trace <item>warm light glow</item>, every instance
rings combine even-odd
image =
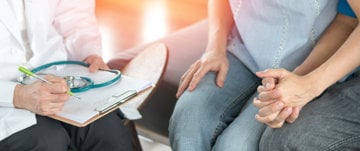
[[[110,46],[113,46],[112,41],[113,36],[112,38],[111,28],[110,30],[109,27],[103,25],[99,25],[99,28],[101,32],[102,44],[102,52],[103,58],[105,62],[109,61],[111,59],[112,53],[113,51],[111,50],[115,50]]]
[[[166,24],[166,12],[167,14],[165,2],[164,0],[153,0],[148,2],[149,3],[144,12],[144,22],[142,30],[143,30],[143,40],[144,42],[148,42],[153,41],[165,36],[168,30]]]

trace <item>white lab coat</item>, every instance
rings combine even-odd
[[[24,0],[26,24],[30,46],[33,53],[33,57],[27,61],[25,51],[25,47],[21,37],[20,26],[12,10],[7,1],[1,0],[0,3],[0,91],[0,141],[9,136],[19,131],[36,124],[36,119],[34,113],[26,110],[13,108],[13,96],[14,88],[17,83],[15,79],[22,74],[17,69],[19,65],[25,65],[35,67],[52,61],[69,59],[74,60],[82,60],[87,56],[91,54],[101,55],[101,41],[94,13],[95,0]]]

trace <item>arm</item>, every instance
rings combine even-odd
[[[296,68],[293,72],[299,75],[304,75],[309,73],[315,69],[327,60],[336,52],[349,36],[354,29],[357,25],[357,21],[354,19],[350,17],[342,15],[343,14],[338,14],[330,25],[323,34],[322,36],[317,43],[310,54],[301,65]]]
[[[356,57],[355,48],[352,46],[356,46],[356,42],[349,42],[357,39],[354,35],[358,30],[357,20],[343,15],[338,15],[318,42],[314,49],[307,59],[299,67],[295,69],[294,74],[283,70],[270,70],[264,73],[259,73],[260,78],[270,75],[279,80],[279,85],[277,85],[275,89],[265,92],[265,88],[260,88],[259,100],[255,100],[254,104],[260,108],[257,118],[258,120],[274,127],[281,127],[283,123],[283,120],[290,116],[290,121],[294,121],[297,117],[298,113],[290,115],[292,111],[299,112],[300,108],[317,96],[321,94],[325,89],[358,66],[358,63],[354,62],[348,57],[351,56]],[[275,107],[279,100],[284,102],[286,106],[297,106],[297,109],[281,108],[280,109]],[[337,74],[333,76],[335,72]]]
[[[216,51],[220,53],[225,53],[227,44],[227,38],[232,29],[234,25],[233,15],[232,14],[230,6],[228,1],[210,0],[209,1],[208,6],[209,29],[207,51]]]
[[[207,49],[201,58],[192,65],[185,73],[182,77],[180,81],[179,88],[176,96],[179,97],[185,90],[187,88],[191,91],[195,89],[197,85],[207,72],[211,71],[218,72],[216,82],[219,87],[223,86],[228,68],[228,61],[226,55],[227,38],[232,29],[234,25],[234,22],[229,2],[227,0],[223,1],[215,0],[209,0],[208,7],[209,29]]]
[[[62,0],[58,4],[53,25],[62,36],[63,36],[65,48],[66,48],[69,55],[69,59],[74,60],[82,60],[90,64],[89,68],[91,72],[95,72],[98,68],[108,69],[107,65],[104,62],[101,57],[101,53],[102,48],[101,43],[101,37],[96,18],[95,13],[95,0]]]
[[[350,35],[346,40],[344,44],[339,48],[337,52],[318,68],[304,77],[310,81],[317,81],[313,84],[318,95],[324,91],[328,87],[347,74],[352,71],[360,65],[360,58],[359,60],[360,52],[360,47],[359,43],[360,37],[360,26],[359,24],[360,18],[358,17],[356,23],[356,27]],[[352,0],[348,0],[349,3],[356,15],[360,17],[360,1]]]

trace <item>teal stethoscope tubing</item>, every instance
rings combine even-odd
[[[76,88],[71,88],[71,92],[77,93],[82,92],[84,92],[93,88],[98,88],[108,86],[112,84],[113,84],[119,80],[121,76],[121,72],[118,70],[107,70],[101,69],[99,70],[111,72],[115,74],[116,76],[112,79],[108,81],[100,83],[95,84],[94,81],[89,78],[85,77],[80,77],[81,79],[87,81],[89,84],[87,86]],[[35,73],[55,65],[70,65],[70,64],[74,65],[78,65],[86,67],[89,67],[89,64],[84,62],[78,61],[73,61],[69,60],[71,61],[58,61],[45,64],[35,68],[30,71],[34,73]]]

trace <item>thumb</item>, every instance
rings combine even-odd
[[[265,77],[277,78],[277,79],[281,77],[282,77],[287,74],[287,71],[284,69],[268,69],[263,71],[257,72],[256,71],[256,75],[260,78],[267,78]]]

